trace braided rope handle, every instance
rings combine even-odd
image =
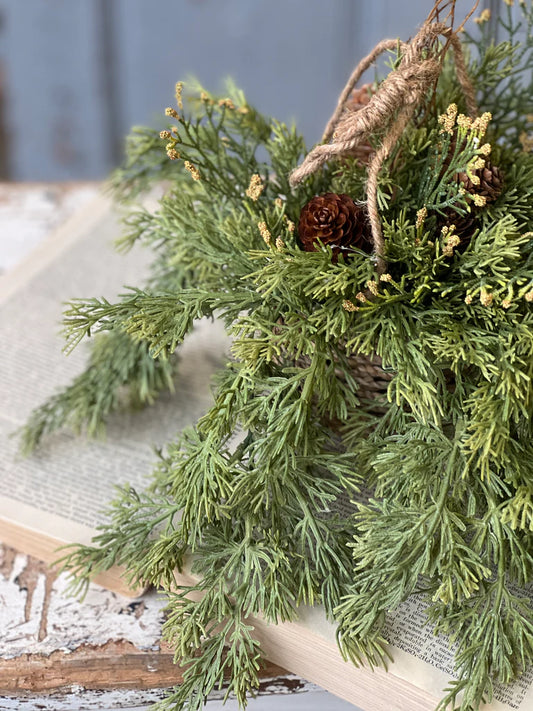
[[[435,85],[441,73],[443,60],[449,45],[453,47],[456,74],[463,91],[468,111],[474,117],[478,112],[474,89],[466,69],[462,47],[457,35],[446,23],[437,21],[439,1],[419,31],[410,42],[404,43],[397,40],[383,40],[357,65],[341,93],[335,110],[326,127],[323,138],[324,143],[315,146],[300,165],[290,174],[290,183],[294,186],[313,173],[332,158],[345,155],[381,129],[386,129],[382,144],[369,163],[366,189],[367,202],[378,274],[384,273],[386,266],[384,255],[384,242],[378,208],[377,193],[378,177],[383,164],[431,87]],[[383,52],[399,47],[402,57],[398,67],[388,75],[375,92],[367,105],[356,111],[346,111],[346,105],[353,90],[362,75]],[[442,35],[447,41],[442,49],[439,45],[439,39]]]

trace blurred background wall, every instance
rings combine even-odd
[[[103,178],[120,159],[124,137],[133,124],[164,125],[163,109],[173,103],[175,81],[193,75],[211,90],[222,89],[224,77],[231,76],[245,91],[249,101],[261,110],[287,121],[296,120],[310,145],[319,140],[323,126],[334,107],[339,92],[356,62],[385,36],[407,39],[430,11],[434,0],[0,0],[0,178],[25,181],[91,179]],[[474,0],[457,0],[458,19],[472,7]],[[481,0],[479,10],[490,6],[495,14],[503,0]]]

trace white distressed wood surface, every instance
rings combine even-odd
[[[157,653],[160,649],[160,640],[164,601],[155,591],[150,591],[134,602],[93,584],[83,603],[66,595],[67,579],[65,575],[57,575],[43,564],[22,554],[1,548],[0,564],[0,671],[2,662],[22,658],[46,658],[56,654],[74,654],[84,649],[100,650],[115,642],[137,651]],[[0,184],[0,272],[11,268],[55,227],[95,195],[99,188],[96,184],[30,185]],[[80,711],[122,709],[141,710],[164,696],[164,689],[137,690],[125,689],[99,691],[74,685],[61,693],[14,696],[0,696],[0,711],[16,709],[22,711]],[[259,696],[250,702],[250,711],[348,711],[355,708],[297,677],[287,674],[263,681]],[[214,694],[207,705],[211,711],[221,708],[220,694]],[[237,705],[231,699],[225,706],[226,711],[236,711]]]
[[[120,690],[110,691],[89,691],[73,688],[66,694],[54,694],[47,697],[26,698],[6,697],[0,698],[0,711],[114,711],[119,709],[123,711],[150,711],[150,705],[162,699],[168,693],[164,690],[131,691]],[[287,689],[284,684],[270,685],[268,689],[249,702],[249,711],[359,711],[355,707],[308,683],[298,680],[300,684],[297,690]],[[211,697],[206,706],[206,711],[238,711],[238,704],[230,698],[224,706],[220,693]]]
[[[0,588],[0,627],[2,634],[0,641],[0,657],[7,659],[24,654],[39,654],[48,655],[56,651],[71,652],[83,645],[99,647],[111,641],[125,640],[141,650],[158,650],[163,614],[164,599],[154,591],[146,592],[141,599],[132,601],[93,584],[83,602],[67,594],[68,577],[64,574],[57,577],[44,564],[38,568],[33,564],[29,569],[27,556],[20,554],[15,557],[10,571],[2,578]]]

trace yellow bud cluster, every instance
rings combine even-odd
[[[489,112],[484,112],[481,116],[477,117],[472,123],[472,130],[477,132],[478,136],[482,138],[486,132],[488,125],[492,118],[492,114]]]
[[[230,98],[226,98],[224,99],[220,99],[218,103],[219,107],[223,107],[227,108],[231,110],[235,109],[235,106],[233,102]]]
[[[472,303],[473,299],[471,295],[467,295],[464,300],[464,302],[468,305],[470,305]]]
[[[165,110],[165,115],[176,119],[179,119],[179,115],[177,111],[173,108],[168,106]]]
[[[474,194],[472,197],[473,202],[476,207],[484,207],[486,204],[486,197],[481,195]]]
[[[533,289],[532,289],[526,293],[525,296],[526,301],[531,302],[533,302]]]
[[[528,153],[533,151],[533,137],[528,135],[526,132],[522,132],[519,137],[519,140],[522,146],[524,152]]]
[[[373,295],[378,295],[379,291],[379,287],[377,282],[373,280],[368,280],[365,285],[368,289]]]
[[[287,229],[289,233],[293,233],[295,229],[295,223],[289,219],[287,219]]]
[[[470,163],[468,167],[469,172],[470,171],[476,171],[482,169],[485,165],[485,160],[480,156],[476,156]]]
[[[417,211],[416,221],[415,226],[418,230],[423,224],[427,215],[427,209],[425,206],[423,207]]]
[[[200,180],[200,173],[197,167],[193,165],[190,161],[185,161],[184,164],[185,169],[190,173],[192,178],[196,181]]]
[[[267,245],[270,245],[271,241],[271,234],[267,227],[266,222],[263,221],[258,223],[258,228],[262,238]]]
[[[482,137],[486,132],[489,123],[492,118],[492,114],[489,112],[485,112],[480,116],[473,119],[463,114],[459,114],[457,117],[457,125],[464,130],[469,130],[476,133],[478,137]],[[490,153],[490,144],[485,144],[482,148],[482,152],[486,154]]]
[[[356,295],[356,299],[361,302],[364,303],[368,301],[367,297],[366,296],[363,292],[358,292]]]
[[[448,133],[453,136],[453,131],[457,115],[457,106],[454,102],[448,106],[445,114],[443,114],[438,117],[438,121],[442,126],[440,133]]]
[[[457,118],[457,124],[459,127],[467,130],[471,128],[473,122],[471,118],[463,114],[459,114]]]
[[[474,18],[474,22],[475,22],[480,25],[485,23],[489,21],[491,17],[491,11],[488,9],[484,9],[479,16],[480,17]]]
[[[391,274],[387,273],[384,273],[380,275],[380,281],[385,282],[392,282],[392,278]]]
[[[354,312],[359,310],[359,307],[355,305],[352,301],[348,300],[344,300],[342,304],[342,306],[346,311],[350,312]]]
[[[178,106],[178,108],[182,110],[183,109],[182,94],[183,86],[183,82],[180,81],[176,83],[175,88],[175,94],[176,102]]]
[[[461,240],[458,235],[453,233],[455,226],[451,225],[447,235],[446,235],[443,248],[443,255],[451,257],[454,253],[454,248],[458,246]]]
[[[278,251],[282,251],[285,247],[285,244],[281,237],[277,236],[275,244]]]
[[[164,130],[159,133],[161,139],[166,140],[170,139],[165,147],[168,158],[172,160],[176,160],[180,158],[180,154],[175,150],[175,148],[177,141],[173,138],[171,133],[167,130]]]
[[[482,288],[480,292],[480,301],[483,306],[488,307],[492,305],[493,301],[493,294],[489,292],[484,288]]]
[[[252,174],[250,181],[249,186],[246,191],[246,195],[253,201],[257,201],[264,189],[264,184],[260,175],[258,174]]]

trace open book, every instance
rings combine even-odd
[[[357,667],[343,659],[336,642],[336,626],[326,619],[323,609],[319,607],[299,607],[299,620],[275,625],[257,617],[248,620],[266,658],[272,662],[316,684],[367,711],[434,711],[448,684],[454,676],[452,651],[447,638],[433,636],[430,628],[425,626],[425,612],[426,604],[422,598],[413,597],[388,616],[383,633],[393,660],[388,670]],[[495,686],[494,701],[482,707],[484,711],[533,711],[533,669],[529,670],[514,684]],[[192,585],[198,580],[188,572],[175,574],[177,585]]]
[[[156,459],[152,447],[167,442],[174,433],[203,414],[212,402],[209,381],[229,346],[223,329],[217,323],[201,322],[181,348],[182,360],[175,394],[162,397],[154,406],[137,413],[121,413],[111,420],[106,441],[88,441],[63,433],[49,438],[36,455],[23,459],[17,455],[17,440],[9,435],[24,423],[30,411],[58,388],[66,385],[83,367],[86,355],[81,347],[67,358],[62,353],[58,333],[63,301],[73,297],[99,294],[114,298],[124,284],[139,284],[150,257],[145,251],[133,251],[124,256],[114,254],[111,244],[120,231],[108,202],[101,197],[69,221],[16,271],[0,278],[0,340],[2,351],[0,394],[1,475],[0,480],[0,541],[46,560],[55,560],[57,546],[71,541],[89,542],[96,526],[103,520],[101,511],[113,497],[114,485],[126,482],[141,488]],[[413,597],[390,617],[385,631],[394,661],[389,671],[361,669],[343,661],[336,645],[334,625],[327,622],[321,608],[302,608],[298,622],[271,625],[258,618],[250,621],[268,659],[369,711],[432,711],[454,671],[447,639],[436,639],[424,625],[424,601]],[[514,685],[496,690],[497,700],[488,707],[493,711],[533,710],[533,673],[529,672]],[[124,592],[119,576],[110,571],[97,580],[108,587]],[[185,573],[176,575],[179,584],[193,582]]]
[[[105,440],[90,441],[65,433],[49,437],[34,455],[24,459],[18,453],[19,440],[14,434],[25,422],[31,411],[83,371],[88,351],[81,346],[67,357],[62,352],[63,342],[59,334],[64,302],[70,298],[99,295],[114,299],[124,285],[141,283],[150,259],[149,252],[140,248],[125,255],[116,254],[112,244],[121,231],[108,201],[100,196],[69,220],[16,269],[0,277],[0,347],[2,352],[0,378],[0,542],[49,562],[59,559],[58,547],[73,542],[89,543],[97,525],[105,520],[102,511],[114,497],[116,485],[126,483],[142,488],[156,460],[154,448],[167,442],[183,427],[197,420],[211,405],[210,379],[228,346],[222,327],[206,322],[200,323],[182,349],[183,357],[175,394],[162,396],[154,406],[135,413],[121,413],[111,419]],[[95,581],[117,592],[135,594],[127,589],[117,569],[102,574]]]

